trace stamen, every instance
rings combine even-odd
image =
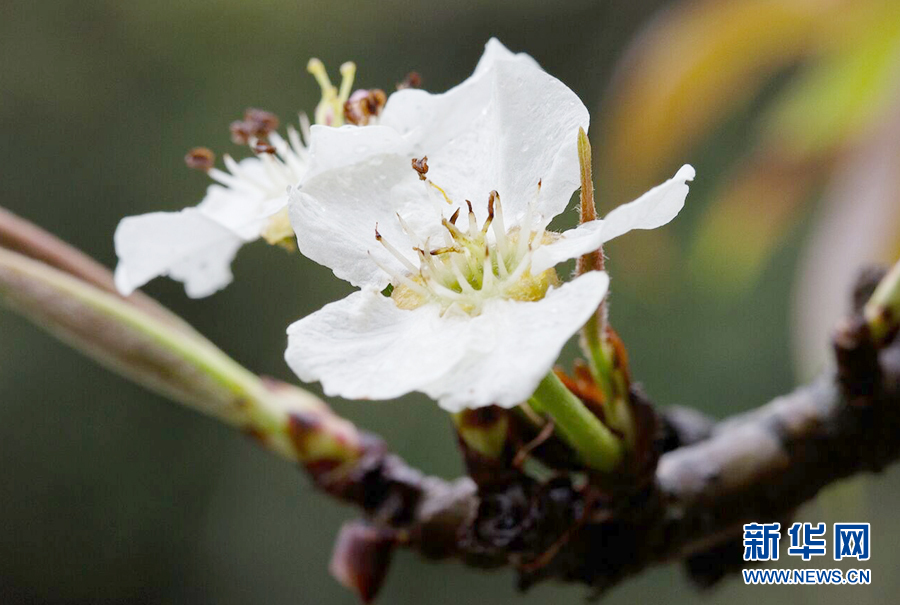
[[[442,262],[435,262],[434,256],[434,252],[428,253],[421,249],[416,249],[420,254],[420,259],[433,277],[442,282],[446,282],[454,278],[452,272],[448,272],[447,269],[446,264]]]
[[[296,183],[305,171],[307,152],[296,128],[289,125],[286,130],[290,144],[274,130],[280,125],[278,117],[270,112],[255,108],[247,108],[242,120],[233,122],[230,127],[233,141],[248,146],[262,166],[262,170],[248,168],[235,161],[228,153],[223,156],[225,170],[219,170],[214,167],[215,155],[206,148],[196,148],[190,151],[185,160],[189,166],[206,171],[212,180],[233,191],[252,195],[266,202],[284,195],[286,188]],[[267,232],[277,221],[277,217],[269,217],[269,226],[264,228]],[[253,160],[246,160],[252,164]]]
[[[465,234],[457,227],[446,219],[442,219],[442,224],[445,228],[450,234],[453,239],[459,241],[463,243],[470,241],[466,234]]]
[[[402,217],[399,213],[396,213],[396,216],[401,227],[401,228],[412,241],[416,246],[422,245],[424,241],[418,235],[411,227]]]
[[[192,169],[208,172],[214,167],[215,161],[215,154],[209,149],[205,147],[195,147],[188,152],[184,158],[187,166]]]
[[[438,190],[442,195],[444,200],[447,204],[452,205],[452,200],[448,196],[444,189],[437,185],[432,181],[428,180],[428,184],[432,187]]]
[[[244,119],[245,123],[251,126],[254,134],[259,138],[265,138],[268,134],[277,130],[280,124],[280,120],[274,113],[264,110],[256,108],[249,108],[245,110]]]
[[[533,210],[533,204],[529,203],[522,221],[518,236],[516,255],[516,259],[521,259],[528,248],[529,241],[531,234],[531,225]]]
[[[471,202],[469,200],[465,200],[468,207],[469,231],[471,237],[474,238],[476,237],[479,231],[476,219]]]
[[[380,115],[387,101],[387,97],[383,90],[377,89],[365,90],[367,89],[361,89],[352,93],[344,103],[343,108],[346,121],[355,125],[367,125]]]
[[[494,281],[494,276],[491,255],[489,246],[485,245],[485,257],[483,267],[483,276],[481,290],[483,292],[492,288]]]
[[[298,117],[299,122],[302,136],[307,147],[311,138],[311,124],[309,118],[306,114],[301,112]]]
[[[468,293],[474,293],[474,289],[472,286],[464,276],[462,272],[456,263],[451,262],[450,267],[462,291]]]
[[[376,223],[375,232],[375,237],[378,242],[382,244],[386,250],[396,258],[412,273],[416,273],[417,269],[414,264],[410,261],[392,245],[384,239],[378,230],[377,224]]]
[[[222,159],[230,173],[239,180],[237,188],[250,189],[256,188],[265,191],[267,185],[259,179],[257,175],[252,175],[245,170],[230,154],[225,154]]]
[[[253,152],[259,155],[264,154],[272,155],[276,153],[275,147],[268,143],[257,139],[252,148]]]
[[[401,90],[411,88],[417,88],[421,87],[422,79],[418,72],[412,71],[404,78],[404,80],[396,85],[397,90]]]
[[[430,250],[429,254],[433,256],[439,256],[451,253],[457,253],[462,254],[464,250],[457,246],[449,246]]]
[[[425,277],[428,285],[436,294],[449,299],[461,302],[471,302],[469,298],[462,294],[454,291],[439,283],[430,277]]]
[[[413,170],[418,173],[418,176],[421,181],[427,181],[426,175],[429,169],[427,162],[428,159],[426,155],[421,158],[422,159],[412,158],[411,163]]]
[[[508,269],[505,265],[505,258],[509,253],[509,244],[504,223],[500,196],[497,191],[491,191],[489,199],[489,211],[493,209],[493,218],[491,225],[494,231],[499,251],[498,258],[498,268],[501,277],[505,277]]]
[[[292,151],[300,158],[306,158],[308,154],[302,142],[299,131],[292,125],[287,129],[289,143]],[[274,132],[271,138],[274,138]]]
[[[425,287],[417,283],[411,279],[385,266],[372,255],[371,252],[366,252],[373,263],[377,266],[391,277],[396,283],[404,285],[414,291],[421,296],[427,299],[431,299],[432,297],[431,292]]]
[[[494,217],[494,197],[493,193],[489,198],[488,207],[488,216],[483,225],[481,230],[483,235],[486,235],[493,221]]]
[[[513,282],[519,280],[525,272],[525,271],[530,269],[532,253],[530,247],[526,254],[521,259],[513,272],[509,275],[508,279]]]
[[[297,154],[281,136],[274,132],[269,135],[269,142],[276,150],[281,161],[290,167],[292,173],[302,173],[304,169],[304,165],[300,160],[302,154]],[[296,135],[296,129],[288,128],[288,135],[292,132]]]

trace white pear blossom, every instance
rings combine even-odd
[[[205,159],[188,155],[188,162],[206,160],[196,166],[203,168],[214,182],[199,205],[174,212],[156,212],[122,219],[113,239],[119,260],[115,273],[116,287],[124,294],[129,294],[155,277],[166,275],[184,283],[187,295],[193,298],[209,296],[232,282],[231,263],[241,246],[262,237],[271,243],[276,243],[292,236],[286,212],[289,188],[296,185],[307,171],[308,154],[304,140],[309,138],[309,122],[301,113],[299,127],[287,126],[287,140],[276,133],[277,118],[267,112],[248,110],[243,119],[232,124],[232,137],[236,142],[248,145],[255,155],[237,162],[226,154],[224,161],[226,171],[213,168],[214,155],[202,148],[191,152],[205,154]],[[345,107],[356,116],[361,111],[350,98],[356,65],[347,62],[341,66],[342,81],[339,89],[331,83],[320,60],[312,59],[308,67],[322,89],[322,99],[315,111],[317,123],[332,126],[343,124]],[[363,110],[380,110],[369,103],[362,106]],[[358,91],[357,97],[381,91]],[[370,119],[363,111],[362,119]]]
[[[289,208],[300,251],[360,289],[344,299],[330,304],[290,326],[286,361],[304,382],[320,380],[326,393],[353,399],[389,399],[414,391],[425,393],[450,412],[494,404],[510,408],[526,400],[553,365],[566,341],[585,324],[607,293],[608,275],[592,271],[561,285],[553,266],[596,249],[604,242],[630,230],[655,228],[671,220],[682,208],[694,170],[686,165],[670,180],[601,219],[560,234],[546,231],[550,220],[565,210],[580,181],[577,142],[578,129],[588,127],[588,112],[576,95],[525,55],[512,53],[492,39],[471,78],[443,94],[431,94],[418,90],[401,90],[390,96],[377,126],[333,129],[312,128],[310,168],[301,185],[292,192]]]

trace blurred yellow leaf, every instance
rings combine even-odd
[[[868,15],[867,26],[845,44],[831,51],[817,64],[791,83],[763,120],[764,132],[768,143],[780,146],[786,154],[794,156],[812,156],[826,153],[863,135],[880,120],[900,89],[900,3],[893,2]]]
[[[762,270],[772,251],[800,218],[803,204],[807,201],[818,175],[816,167],[803,162],[795,163],[776,155],[763,155],[742,164],[730,178],[726,180],[715,197],[716,203],[711,206],[701,221],[689,262],[694,275],[719,291],[733,294],[742,293],[756,278]]]
[[[750,100],[773,73],[803,55],[816,49],[821,40],[819,32],[845,8],[854,4],[840,0],[700,0],[683,3],[661,14],[655,23],[636,39],[622,63],[608,103],[606,156],[600,166],[629,188],[640,189],[654,180],[675,161],[674,156],[683,157],[687,148],[725,116]]]

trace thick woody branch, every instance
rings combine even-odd
[[[671,409],[662,414],[661,433],[650,461],[661,452],[655,471],[640,476],[648,480],[601,491],[591,482],[585,487],[564,473],[543,482],[513,471],[498,482],[448,481],[423,475],[389,452],[380,439],[364,434],[305,391],[263,380],[237,364],[152,300],[141,297],[124,299],[112,291],[110,274],[96,263],[37,228],[0,210],[0,300],[110,367],[151,388],[243,430],[281,456],[301,465],[323,491],[362,508],[367,520],[350,524],[342,531],[332,563],[333,574],[367,600],[373,598],[385,575],[392,549],[406,545],[430,558],[457,557],[477,567],[514,566],[524,587],[546,579],[580,582],[601,591],[653,565],[684,560],[694,580],[707,585],[742,563],[741,526],[747,522],[786,521],[797,507],[813,498],[823,487],[857,474],[878,471],[900,458],[900,344],[897,340],[900,291],[900,269],[894,269],[873,297],[874,281],[856,291],[857,312],[840,326],[835,338],[837,370],[750,413],[714,425],[690,410]],[[649,409],[637,392],[630,395],[640,409]]]
[[[413,519],[396,525],[408,533],[408,544],[430,555],[456,555],[476,566],[512,565],[518,568],[523,588],[546,578],[585,583],[599,592],[655,564],[683,560],[697,583],[709,584],[742,564],[741,528],[744,523],[788,520],[796,508],[814,497],[822,488],[856,474],[879,471],[900,458],[900,342],[877,353],[879,379],[867,398],[849,397],[836,374],[829,374],[748,414],[716,424],[710,437],[665,453],[659,461],[654,488],[617,501],[590,503],[564,479],[540,486],[523,483],[502,493],[480,494],[469,481],[450,484],[429,479],[409,482],[404,489],[419,493]],[[678,413],[675,421],[687,435],[703,433],[703,421]]]

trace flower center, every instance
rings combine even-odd
[[[392,277],[391,297],[400,308],[411,309],[436,301],[445,311],[453,305],[471,315],[478,315],[487,302],[494,299],[533,301],[542,299],[550,287],[559,284],[558,276],[552,268],[535,275],[530,272],[533,252],[543,244],[551,242],[554,234],[546,232],[543,225],[532,229],[532,202],[521,225],[507,229],[504,223],[500,196],[495,190],[489,195],[487,219],[479,226],[471,203],[467,199],[468,225],[457,226],[461,208],[457,209],[450,218],[441,218],[442,231],[439,236],[420,238],[398,214],[401,227],[414,245],[417,263],[412,261],[382,237],[376,225],[375,239],[405,267],[406,273],[394,271],[375,262]],[[427,170],[424,160],[412,162],[422,178]],[[427,187],[443,191],[424,177]]]

